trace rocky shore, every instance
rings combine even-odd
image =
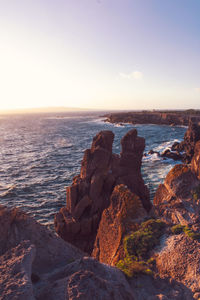
[[[169,300],[177,299],[181,300],[200,299],[200,155],[200,127],[191,123],[183,141],[185,152],[189,158],[186,163],[177,165],[169,172],[163,184],[158,187],[153,203],[150,202],[149,192],[143,181],[141,173],[141,165],[145,142],[142,137],[138,137],[136,129],[131,130],[121,139],[121,152],[119,156],[112,152],[112,146],[115,135],[110,131],[102,131],[95,136],[90,149],[85,151],[79,175],[74,178],[72,185],[67,188],[67,199],[66,204],[55,216],[55,226],[56,234],[39,224],[20,210],[0,207],[0,294],[2,300],[21,299],[19,300],[34,299],[40,300],[95,299],[122,299],[149,300],[158,299]]]
[[[127,112],[113,113],[102,116],[105,117],[105,122],[116,123],[145,124],[171,125],[175,126],[176,125],[181,125],[188,126],[189,122],[191,121],[196,123],[200,122],[200,111],[196,110],[188,110],[184,111],[151,111],[131,112]]]

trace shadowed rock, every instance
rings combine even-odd
[[[134,300],[134,294],[124,276],[122,272],[115,268],[100,263],[93,258],[83,257],[83,253],[78,249],[61,239],[43,226],[38,223],[24,213],[17,209],[7,209],[4,207],[0,207],[0,289],[0,298],[3,300],[42,300],[46,299],[51,300],[70,300],[81,299],[88,300],[95,299]]]

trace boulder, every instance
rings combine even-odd
[[[181,160],[183,156],[177,151],[175,152],[173,152],[168,149],[167,149],[159,156],[169,158],[175,160]]]
[[[55,217],[55,228],[57,233],[65,240],[73,244],[89,254],[92,252],[98,228],[102,213],[110,204],[110,199],[112,192],[116,185],[124,184],[135,194],[140,198],[144,207],[148,212],[151,208],[151,203],[148,189],[145,185],[141,173],[141,165],[142,157],[145,145],[145,140],[137,135],[137,129],[132,129],[121,139],[122,152],[118,155],[112,153],[112,146],[114,135],[111,131],[101,131],[94,137],[91,148],[85,151],[81,167],[80,175],[75,177],[71,186],[67,188],[67,203],[65,208],[61,208]]]

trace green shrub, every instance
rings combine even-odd
[[[130,278],[138,275],[139,274],[153,275],[153,273],[152,271],[147,264],[143,261],[136,261],[131,258],[127,258],[127,257],[123,260],[119,260],[116,265],[116,267],[123,271],[126,276]]]
[[[171,232],[174,234],[179,234],[183,232],[184,231],[184,227],[186,227],[180,224],[177,225],[173,225],[175,226],[171,227]]]
[[[194,188],[192,192],[193,200],[197,201],[200,197],[200,185],[199,185],[195,188]]]
[[[164,223],[159,220],[151,219],[142,223],[138,231],[134,232],[131,234],[125,237],[124,242],[124,246],[125,252],[127,256],[136,256],[136,257],[144,259],[148,256],[148,252],[159,243],[159,239],[162,234],[164,226]]]
[[[189,237],[193,239],[198,240],[200,239],[200,233],[196,232],[195,232],[190,228],[187,226],[185,226],[184,229],[184,233]]]
[[[195,232],[189,227],[185,225],[177,224],[179,225],[176,225],[171,228],[171,232],[174,234],[179,234],[184,232],[187,236],[191,238],[196,240],[200,240],[200,233],[196,232]]]
[[[155,259],[151,258],[145,261],[148,256],[148,252],[155,246],[159,243],[159,239],[163,232],[163,229],[165,225],[161,220],[152,219],[148,219],[140,225],[138,230],[132,233],[124,238],[124,245],[125,257],[123,260],[119,260],[115,266],[125,273],[126,276],[131,277],[136,276],[139,274],[153,275],[151,268],[153,268],[155,264]]]

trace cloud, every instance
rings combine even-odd
[[[195,88],[195,91],[200,92],[200,88]]]
[[[120,73],[120,76],[123,78],[131,80],[141,80],[143,77],[143,73],[139,71],[134,71],[132,72],[127,74],[125,73]]]

